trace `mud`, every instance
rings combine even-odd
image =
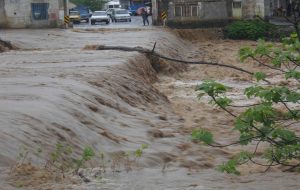
[[[8,41],[2,40],[0,38],[0,53],[4,52],[5,51],[14,50],[19,49],[17,47],[12,44]]]
[[[151,49],[157,41],[156,51],[162,54],[180,59],[197,60],[207,59],[243,67],[251,71],[264,69],[258,65],[241,64],[237,57],[237,50],[246,44],[254,47],[255,42],[223,40],[207,30],[196,31],[188,30],[174,31],[158,28],[151,28],[147,30],[123,30],[105,29],[105,31],[69,30],[3,30],[0,35],[22,48],[22,51],[11,51],[0,54],[0,79],[0,119],[1,123],[0,144],[0,183],[4,189],[18,188],[21,183],[23,189],[146,189],[190,189],[299,189],[299,175],[292,173],[283,173],[278,169],[274,169],[267,173],[262,173],[265,169],[250,164],[240,168],[242,177],[222,174],[214,170],[215,166],[232,157],[241,147],[237,146],[221,149],[208,147],[191,141],[189,132],[198,127],[206,128],[212,131],[220,143],[227,143],[239,137],[231,128],[233,121],[228,115],[208,104],[206,99],[199,102],[194,87],[206,79],[217,79],[235,88],[230,94],[242,104],[245,103],[241,90],[254,83],[250,77],[242,73],[218,67],[202,66],[183,66],[175,63],[161,62],[159,67],[163,72],[157,73],[148,58],[135,52],[103,51],[94,50],[95,45],[119,45],[132,47],[139,46]],[[128,172],[122,167],[120,174],[109,171],[99,177],[87,175],[92,183],[85,183],[77,176],[69,175],[70,179],[61,182],[46,173],[31,166],[22,168],[12,175],[7,167],[13,165],[22,146],[28,147],[32,164],[43,167],[43,163],[58,141],[73,145],[77,154],[87,145],[91,146],[98,152],[105,152],[112,162],[113,156],[121,152],[134,151],[142,144],[148,144],[149,148],[144,153],[138,165]],[[28,179],[19,174],[26,170],[33,177]],[[39,155],[34,153],[39,147],[43,147],[43,153]],[[91,163],[90,168],[98,167]]]

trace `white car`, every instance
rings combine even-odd
[[[113,9],[112,13],[111,18],[113,22],[124,21],[132,22],[131,21],[131,17],[128,10],[124,9]]]
[[[107,14],[106,11],[96,11],[92,14],[91,19],[91,24],[93,25],[97,22],[105,22],[107,24],[111,23],[110,22],[110,18]]]

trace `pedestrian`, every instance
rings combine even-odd
[[[146,10],[145,9],[144,7],[141,12],[142,17],[144,26],[145,26],[146,22],[148,26],[149,25],[148,14]]]

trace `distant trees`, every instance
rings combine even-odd
[[[98,10],[102,10],[104,6],[105,3],[109,1],[110,0],[70,0],[70,2],[74,3],[76,5],[82,5],[87,6],[93,11]]]

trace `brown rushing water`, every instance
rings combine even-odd
[[[187,59],[216,59],[232,64],[239,64],[236,57],[237,49],[245,43],[253,45],[253,42],[215,40],[214,34],[201,31],[179,31],[175,34],[169,30],[152,27],[148,29],[109,29],[93,31],[69,30],[1,30],[1,36],[23,50],[0,53],[0,120],[1,124],[0,143],[0,171],[2,187],[10,190],[14,181],[20,180],[19,176],[9,177],[7,167],[15,162],[20,146],[26,146],[33,152],[41,146],[44,150],[42,157],[47,156],[57,142],[66,142],[74,146],[77,153],[87,145],[111,155],[120,151],[134,151],[142,144],[149,144],[148,148],[134,171],[117,173],[107,172],[100,180],[95,178],[91,183],[68,183],[58,184],[52,181],[42,184],[37,184],[27,189],[126,189],[130,190],[175,189],[293,189],[299,189],[299,175],[292,173],[283,173],[276,169],[266,173],[260,173],[264,168],[246,166],[241,168],[243,176],[239,177],[219,173],[212,168],[234,155],[241,147],[232,147],[225,149],[214,149],[191,142],[189,135],[192,129],[200,126],[212,130],[220,142],[229,142],[237,136],[231,129],[232,120],[224,113],[208,105],[206,101],[199,102],[194,91],[195,85],[206,79],[217,79],[235,87],[230,95],[243,103],[242,90],[252,83],[249,77],[228,69],[198,66],[189,66],[186,72],[177,72],[183,67],[165,63],[164,72],[173,75],[157,74],[146,57],[133,52],[82,50],[87,45],[107,45],[140,46],[151,49],[154,42],[158,42],[156,51],[171,57]],[[44,160],[32,153],[32,163],[39,164]],[[245,66],[249,69],[261,69],[257,66]],[[178,37],[188,37],[189,42]]]

